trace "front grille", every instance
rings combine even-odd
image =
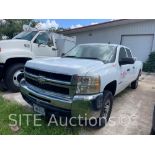
[[[31,105],[33,106],[33,104],[37,104],[37,105],[45,108],[46,113],[47,117],[49,114],[51,117],[51,113],[59,116],[69,116],[70,118],[71,114],[71,110],[66,109],[58,107],[52,106],[54,105],[44,103],[42,104],[43,99],[39,98],[38,97],[31,94],[28,96],[24,94],[22,94],[23,98]],[[38,98],[41,102],[41,103],[37,101]]]
[[[62,81],[71,82],[71,80],[72,76],[70,75],[66,75],[62,74],[54,73],[43,71],[38,70],[29,68],[27,67],[25,67],[25,71],[28,73],[38,76],[45,76],[43,77],[55,80],[58,80]]]
[[[31,79],[27,77],[25,78],[28,83],[41,89],[47,90],[48,91],[62,94],[67,95],[69,95],[69,88],[65,88],[60,86],[61,87],[49,84],[41,84],[37,81]]]

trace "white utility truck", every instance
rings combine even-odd
[[[109,44],[99,44],[84,44],[78,45],[74,48],[59,58],[50,58],[34,60],[28,61],[25,66],[24,78],[21,81],[21,92],[24,99],[30,104],[34,107],[34,111],[41,113],[43,115],[50,113],[58,113],[59,115],[63,114],[73,116],[78,118],[78,116],[85,118],[86,116],[89,120],[95,117],[97,121],[97,126],[102,127],[109,118],[111,113],[113,101],[113,97],[122,91],[130,85],[132,89],[136,89],[138,85],[138,79],[141,74],[142,70],[142,62],[136,60],[133,56],[129,48],[121,45]]]
[[[12,91],[15,92],[19,90],[19,83],[22,77],[24,66],[27,60],[30,60],[34,58],[51,57],[55,57],[60,56],[62,52],[64,53],[68,51],[73,48],[76,44],[76,38],[74,37],[69,37],[59,34],[47,31],[29,30],[31,31],[24,31],[19,34],[13,38],[13,39],[0,41],[0,80],[4,80],[4,82],[7,88]]]

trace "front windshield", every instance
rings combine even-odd
[[[23,31],[25,32],[22,32],[15,36],[13,39],[21,39],[31,41],[33,38],[38,32],[36,31],[30,31],[32,32],[28,31],[29,32]]]
[[[116,46],[110,45],[103,45],[105,44],[101,45],[100,44],[98,45],[92,45],[85,44],[81,45],[78,45],[70,51],[63,56],[64,58],[67,57],[77,58],[90,59],[94,59],[102,61],[105,63],[111,63],[115,61],[116,53]]]

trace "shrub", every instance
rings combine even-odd
[[[155,52],[151,52],[149,56],[147,61],[143,64],[143,71],[148,72],[155,72]]]

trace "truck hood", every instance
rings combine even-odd
[[[93,70],[93,71],[99,67],[104,65],[103,62],[96,60],[81,59],[71,58],[62,58],[58,57],[56,58],[52,58],[36,59],[29,61],[26,63],[26,67],[28,67],[32,68],[49,72],[59,73],[63,74],[72,75],[76,74],[79,75],[86,75],[89,71]]]
[[[23,48],[21,49],[26,48],[28,47],[25,47],[25,44],[29,45],[30,48],[30,41],[24,40],[15,39],[11,39],[9,40],[4,40],[0,41],[0,47],[2,50],[11,49],[11,50],[14,49],[18,49]]]

